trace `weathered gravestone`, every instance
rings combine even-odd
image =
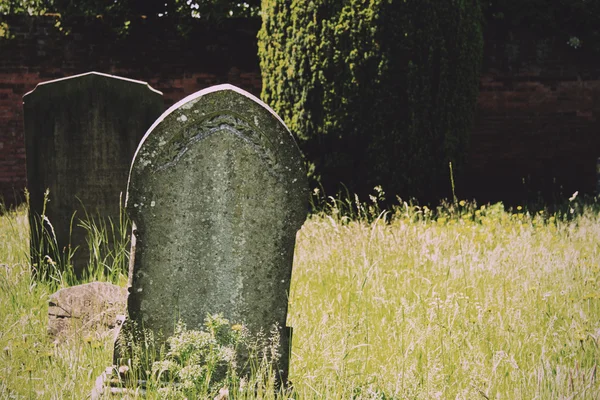
[[[308,194],[306,176],[299,150],[291,134],[279,117],[259,99],[231,85],[220,85],[193,94],[174,105],[158,119],[142,140],[134,158],[130,174],[126,207],[133,224],[128,311],[130,320],[164,338],[173,333],[175,320],[180,319],[190,329],[201,329],[206,315],[220,313],[232,323],[244,323],[253,334],[263,330],[267,335],[274,324],[279,327],[281,358],[278,366],[282,379],[286,379],[288,366],[289,332],[286,323],[288,296],[296,234],[306,218]]]
[[[32,263],[38,257],[48,256],[55,261],[66,251],[79,247],[73,260],[76,273],[80,274],[87,264],[89,257],[86,240],[86,230],[78,225],[78,220],[85,218],[85,214],[109,217],[118,224],[120,208],[120,194],[126,190],[127,178],[131,161],[140,139],[164,109],[162,94],[150,87],[147,83],[94,72],[37,84],[35,89],[24,96],[24,119],[27,166],[27,185],[30,196],[31,248]],[[43,239],[40,219],[45,206],[45,215],[52,226],[46,225],[46,233],[54,235],[58,246],[53,246]],[[44,207],[44,193],[49,188],[49,200]]]

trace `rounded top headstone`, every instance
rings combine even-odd
[[[146,329],[161,333],[166,337],[173,333],[174,320],[181,320],[191,329],[201,329],[207,314],[221,314],[233,323],[243,323],[253,332],[269,332],[275,324],[281,334],[282,368],[287,369],[288,334],[285,328],[296,233],[306,218],[308,206],[307,178],[300,151],[292,135],[283,122],[267,105],[254,96],[232,85],[218,85],[190,95],[168,109],[150,128],[138,146],[130,171],[126,207],[134,227],[128,308],[130,318]]]

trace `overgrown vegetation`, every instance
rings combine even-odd
[[[386,212],[380,207],[384,192],[379,188],[368,201],[315,197],[325,211],[311,215],[298,234],[288,321],[294,328],[291,379],[294,391],[287,397],[379,399],[400,398],[438,399],[455,398],[598,398],[600,394],[597,372],[600,355],[600,219],[596,202],[586,206],[576,195],[554,214],[543,210],[533,213],[520,206],[507,212],[501,204],[478,205],[457,199],[432,209],[401,202]],[[0,215],[0,325],[0,398],[86,398],[96,378],[111,362],[112,338],[73,337],[65,343],[55,344],[46,336],[47,298],[55,287],[33,280],[26,256],[29,232],[25,208]],[[156,382],[171,383],[162,370],[179,374],[174,382],[189,381],[180,373],[185,369],[200,371],[191,361],[196,351],[204,355],[204,340],[213,336],[181,328],[170,353],[164,353],[163,360],[170,368],[155,367]],[[283,398],[283,394],[272,389],[239,391],[232,382],[225,382],[230,398]],[[216,324],[227,332],[214,348],[228,349],[240,327],[221,321]],[[160,398],[166,386],[149,387],[148,398]]]
[[[176,325],[174,335],[167,339],[167,344],[157,348],[154,334],[150,330],[134,334],[132,329],[120,337],[120,341],[128,342],[119,348],[128,349],[126,356],[127,364],[116,367],[111,381],[114,388],[121,390],[123,395],[133,395],[136,391],[145,392],[151,397],[157,395],[162,399],[187,399],[228,398],[230,392],[234,398],[272,397],[276,393],[285,394],[287,389],[281,385],[273,368],[280,358],[279,334],[276,328],[271,333],[261,332],[253,334],[242,324],[232,324],[220,315],[207,315],[204,330],[189,330],[182,321]]]
[[[251,18],[257,16],[260,8],[260,0],[235,1],[227,0],[122,0],[109,2],[101,0],[0,0],[0,17],[14,15],[29,15],[33,16],[52,15],[56,18],[55,27],[61,32],[68,35],[74,25],[81,24],[81,19],[101,19],[111,32],[117,36],[113,40],[126,36],[137,28],[145,25],[150,21],[162,19],[165,29],[171,29],[179,35],[184,37],[200,21],[208,26],[213,26],[228,18]],[[0,38],[12,38],[9,23],[0,20]]]
[[[170,1],[158,0],[131,0],[107,2],[102,0],[83,0],[79,1],[65,0],[1,0],[0,5],[0,15],[13,15],[18,14],[41,15],[47,13],[57,13],[67,17],[74,16],[107,16],[128,18],[137,17],[143,15],[150,17],[160,16],[169,16],[183,18],[209,19],[257,15],[261,0],[234,1],[230,0],[174,0]]]
[[[323,0],[309,2],[265,0],[262,4],[263,25],[259,35],[259,53],[263,82],[262,98],[273,107],[299,139],[301,147],[312,169],[312,176],[322,184],[327,192],[337,192],[341,181],[350,191],[364,195],[379,182],[391,193],[436,201],[449,195],[447,162],[452,161],[458,176],[464,163],[478,89],[478,81],[482,52],[481,12],[477,1],[395,1],[379,0],[366,3],[361,0],[334,2]]]
[[[126,277],[128,271],[130,242],[129,238],[131,223],[124,209],[120,209],[118,221],[114,221],[109,217],[88,214],[85,205],[81,205],[86,214],[78,218],[75,212],[70,219],[70,234],[74,227],[84,228],[85,234],[87,249],[71,246],[71,242],[59,245],[52,223],[46,214],[46,205],[49,200],[49,190],[45,191],[43,200],[41,214],[31,213],[29,217],[29,225],[32,232],[29,250],[30,260],[33,278],[38,281],[46,281],[56,287],[62,284],[73,285],[80,281],[106,281],[118,284]],[[75,271],[73,264],[75,253],[86,251],[89,256],[86,268]],[[29,205],[29,192],[24,192]]]

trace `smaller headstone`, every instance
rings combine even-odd
[[[32,266],[41,260],[49,260],[60,268],[64,264],[57,261],[63,260],[76,249],[70,260],[77,275],[82,275],[88,264],[91,256],[87,240],[88,230],[80,225],[80,220],[86,221],[89,215],[110,228],[109,217],[117,226],[120,216],[121,194],[125,192],[130,163],[139,142],[145,132],[164,109],[162,93],[153,89],[145,82],[94,72],[83,74],[41,83],[23,97],[25,143],[27,167],[27,186],[29,193]],[[43,276],[43,265],[38,265],[33,271]],[[48,202],[45,198],[45,191],[49,190]]]
[[[105,282],[94,282],[90,283],[61,289],[50,296],[48,314],[48,334],[61,340],[74,334],[101,338],[108,334],[115,334],[119,326],[119,316],[124,314],[126,309],[127,289]]]

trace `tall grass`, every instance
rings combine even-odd
[[[49,282],[53,289],[66,286],[72,286],[80,283],[94,281],[105,281],[124,284],[127,280],[130,243],[129,239],[131,223],[123,207],[119,211],[118,220],[113,221],[112,217],[89,213],[84,204],[80,205],[84,214],[81,218],[76,218],[76,212],[71,216],[69,228],[69,243],[58,243],[54,228],[46,213],[46,206],[49,199],[49,190],[45,191],[41,214],[33,213],[29,215],[29,224],[32,240],[29,249],[29,256],[33,278],[40,282]],[[75,254],[87,250],[88,256],[87,266],[78,274],[75,273],[73,262]],[[71,240],[74,227],[83,228],[77,231],[78,235],[85,234],[87,249],[72,247]],[[27,203],[29,203],[29,193],[25,191]]]
[[[87,267],[83,272],[82,281],[107,281],[117,284],[126,285],[129,263],[129,255],[131,224],[123,206],[121,206],[117,222],[110,217],[104,217],[98,214],[93,215],[86,210],[85,205],[81,205],[85,212],[85,217],[78,221],[78,226],[85,230],[89,257]],[[120,204],[124,203],[120,199]]]
[[[295,255],[288,321],[294,328],[290,377],[296,398],[325,399],[551,399],[600,399],[597,367],[600,361],[600,218],[596,210],[573,199],[554,214],[542,211],[531,214],[522,208],[506,211],[501,204],[481,206],[457,200],[432,209],[401,202],[389,212],[379,209],[380,191],[367,202],[335,199],[320,200],[326,212],[311,215],[299,233]],[[0,380],[0,398],[82,399],[89,394],[95,378],[111,361],[112,343],[74,337],[64,344],[53,344],[46,335],[48,284],[32,280],[27,260],[28,226],[24,208],[0,216]],[[272,391],[245,393],[230,390],[232,398],[271,398],[279,396]],[[148,398],[160,398],[159,391],[148,390]]]
[[[31,399],[44,398],[48,399],[85,398],[90,389],[90,383],[105,367],[111,356],[111,348],[108,343],[77,336],[60,345],[52,341],[47,335],[48,296],[58,287],[54,281],[40,281],[33,279],[32,270],[29,264],[29,227],[26,209],[22,208],[15,211],[5,212],[0,218],[0,327],[0,398],[5,399],[20,398]]]

